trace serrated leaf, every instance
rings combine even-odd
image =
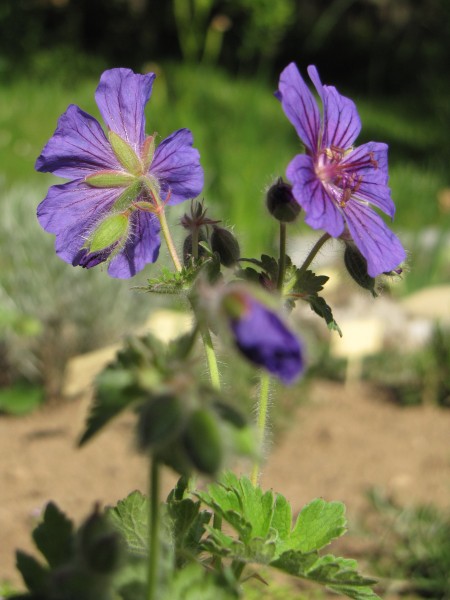
[[[270,565],[292,575],[313,581],[329,588],[341,594],[347,595],[355,600],[374,600],[379,599],[370,586],[374,584],[374,580],[360,575],[357,571],[357,564],[355,560],[336,557],[332,555],[318,556],[317,552],[305,553],[293,550],[284,553],[276,560],[271,562]]]
[[[320,549],[327,545],[334,539],[343,535],[346,530],[345,505],[340,502],[327,502],[322,499],[316,499],[304,507],[301,511],[287,543],[285,549],[294,549],[306,553]]]
[[[20,550],[16,552],[16,566],[20,573],[28,589],[34,593],[39,594],[45,591],[48,579],[49,571],[32,556]]]
[[[295,284],[293,291],[300,294],[311,295],[316,295],[319,291],[323,290],[324,285],[329,279],[329,277],[324,275],[316,275],[312,270],[306,270],[303,274],[299,268],[295,275],[296,279]]]
[[[290,536],[292,524],[292,511],[289,503],[283,495],[279,494],[276,496],[271,523],[271,527],[277,532],[280,541],[286,540]]]
[[[322,584],[342,594],[344,594],[356,600],[366,600],[379,598],[371,588],[376,581],[370,578],[364,577],[357,572],[357,562],[352,559],[347,559],[330,555],[326,555],[319,558],[315,565],[307,574],[307,578]]]
[[[334,319],[333,314],[331,309],[323,297],[315,296],[310,296],[304,299],[310,304],[312,310],[326,321],[327,325],[330,330],[334,330],[338,332],[341,338],[342,336],[342,332],[336,321]]]
[[[107,508],[106,514],[116,529],[123,535],[129,551],[133,555],[142,556],[146,556],[148,551],[147,538],[148,540],[148,514],[149,510],[148,503],[148,499],[138,491],[134,491],[124,499],[118,502],[116,506]]]
[[[43,520],[34,530],[32,536],[37,547],[42,554],[46,559],[50,567],[55,568],[69,561],[74,556],[74,528],[73,523],[53,502],[49,502],[44,510]]]
[[[112,419],[128,406],[136,400],[135,394],[130,393],[134,380],[131,371],[110,367],[101,372],[96,381],[96,391],[94,401],[87,419],[86,428],[79,441],[79,446],[83,445],[89,440]]]
[[[247,477],[240,479],[229,473],[224,476],[222,483],[213,484],[208,487],[208,493],[198,492],[198,497],[222,516],[239,534],[244,541],[248,541],[253,537],[265,537],[269,531],[274,501],[271,491],[265,493],[258,487],[254,487]]]

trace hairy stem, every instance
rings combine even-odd
[[[204,346],[207,361],[210,374],[211,384],[215,389],[220,390],[221,386],[219,369],[218,366],[217,359],[209,330],[205,324],[200,324],[200,330]]]
[[[149,500],[150,498],[149,515],[149,551],[148,574],[147,600],[156,600],[157,596],[157,585],[159,561],[159,552],[160,548],[159,537],[159,475],[160,465],[157,459],[153,458],[151,462]]]
[[[165,241],[176,270],[179,272],[183,269],[177,253],[167,222],[165,215],[164,209],[162,208],[157,214]]]
[[[310,265],[317,254],[321,248],[325,243],[331,237],[328,233],[324,233],[319,239],[309,253],[299,271],[299,275],[303,275]]]
[[[260,394],[257,413],[257,426],[258,442],[260,457],[257,458],[253,466],[251,477],[251,481],[254,486],[258,485],[260,473],[260,459],[263,451],[268,413],[270,381],[270,376],[266,373],[262,371],[260,382]]]

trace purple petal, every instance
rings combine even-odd
[[[288,178],[293,185],[293,194],[295,198],[300,205],[305,210],[306,214],[305,220],[308,225],[315,229],[323,229],[329,233],[332,237],[338,237],[342,234],[344,227],[344,219],[334,200],[330,196],[325,187],[315,173],[313,160],[308,155],[298,155],[289,163],[286,173]]]
[[[139,156],[144,139],[145,131],[145,119],[144,108],[150,97],[155,74],[151,73],[146,75],[136,74],[129,69],[118,68],[105,71],[102,75],[95,94],[96,101],[103,118],[107,126],[132,146],[132,147]]]
[[[354,242],[367,262],[368,270],[368,274],[373,277],[392,270],[399,266],[406,259],[406,253],[399,240],[395,234],[390,231],[380,216],[368,206],[359,204],[355,202],[349,202],[345,209],[345,213],[347,225]]]
[[[197,197],[203,188],[204,179],[203,170],[200,164],[200,156],[198,150],[192,147],[193,141],[192,133],[187,129],[179,129],[160,143],[155,152],[154,158],[150,168],[150,173],[158,179],[161,189],[162,196],[164,200],[170,190],[171,194],[169,204],[176,204],[182,201]]]
[[[388,147],[385,143],[370,142],[360,146],[346,156],[341,163],[343,165],[362,164],[367,163],[366,166],[359,167],[354,170],[356,175],[361,177],[361,182],[358,189],[354,195],[358,198],[375,205],[392,218],[395,213],[395,206],[390,194],[390,190],[388,186],[388,164],[387,155]],[[367,158],[370,154],[376,164],[368,163]]]
[[[295,128],[299,137],[307,148],[313,153],[318,149],[318,144],[321,126],[320,115],[316,100],[301,76],[295,64],[291,63],[285,68],[281,74],[279,84],[279,89],[276,95],[281,102],[283,110],[289,120]]]
[[[249,296],[247,296],[247,309],[243,316],[237,319],[233,319],[230,324],[235,338],[235,342],[240,351],[252,362],[259,366],[263,367],[268,371],[279,378],[284,384],[289,384],[299,377],[304,367],[303,352],[298,338],[290,331],[277,314]]]
[[[322,85],[319,75],[315,66],[309,66],[308,73],[320,96],[323,104],[323,138],[321,144],[322,148],[329,148],[333,146],[337,148],[346,149],[350,147],[356,139],[360,132],[361,128],[361,122],[354,102],[348,98],[339,94],[335,87]]]
[[[58,176],[76,179],[83,177],[99,170],[121,168],[98,121],[74,105],[70,105],[64,114],[59,118],[57,127],[54,134],[44,148],[35,165],[36,170],[43,172],[51,172]]]
[[[158,257],[160,245],[160,238],[159,234],[160,228],[157,218],[152,214],[139,211],[132,214],[131,231],[130,236],[124,248],[111,262],[108,268],[108,274],[113,277],[124,279],[132,277],[144,268],[146,264],[155,262]]]
[[[37,214],[40,225],[49,233],[58,234],[81,224],[82,228],[87,231],[106,213],[123,190],[119,189],[93,188],[87,185],[80,179],[63,184],[50,187],[47,196],[38,206]]]

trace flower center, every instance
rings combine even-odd
[[[321,151],[317,158],[315,168],[315,173],[326,189],[331,198],[337,203],[339,207],[344,208],[349,200],[359,189],[363,180],[363,176],[360,171],[365,168],[378,168],[378,164],[372,151],[352,161],[343,160],[353,152],[353,148],[344,149],[332,146]]]

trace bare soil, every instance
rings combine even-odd
[[[349,387],[327,382],[316,382],[310,390],[308,402],[300,406],[292,418],[289,428],[272,448],[262,476],[262,486],[284,494],[298,511],[303,504],[318,496],[330,500],[342,500],[347,504],[350,528],[368,508],[365,492],[375,486],[387,493],[403,504],[433,503],[447,509],[450,503],[450,412],[434,407],[399,408],[362,383]],[[79,520],[89,512],[95,503],[112,504],[136,488],[145,491],[147,478],[145,459],[134,451],[132,440],[133,416],[123,415],[81,451],[75,447],[89,406],[86,394],[82,400],[65,402],[22,418],[0,417],[0,578],[21,584],[15,568],[15,548],[33,552],[30,533],[43,506],[52,498],[72,519]],[[175,477],[168,474],[164,482],[166,492],[174,482]]]

